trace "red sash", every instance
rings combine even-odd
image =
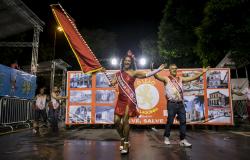
[[[170,75],[169,77],[168,75],[168,77],[173,85],[177,90],[183,99],[183,91],[179,83],[176,79],[175,77],[174,79],[174,77]]]
[[[117,74],[116,75],[117,81],[119,86],[125,94],[131,101],[132,102],[137,106],[136,94],[135,93],[126,82],[123,77],[121,71]]]

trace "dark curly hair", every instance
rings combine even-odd
[[[120,70],[123,71],[124,69],[124,62],[127,57],[129,57],[131,60],[131,64],[129,68],[129,69],[136,70],[137,70],[135,59],[134,57],[127,55],[121,59],[120,66]]]

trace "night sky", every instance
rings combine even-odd
[[[118,46],[120,51],[124,52],[130,49],[135,52],[139,52],[139,47],[138,49],[139,41],[142,39],[149,36],[156,36],[158,31],[158,27],[162,16],[162,12],[166,3],[166,0],[148,0],[146,1],[140,0],[96,0],[37,0],[23,0],[24,3],[42,20],[46,23],[43,34],[42,32],[40,41],[47,41],[53,39],[53,32],[55,26],[55,22],[49,5],[55,3],[59,2],[63,7],[75,20],[75,22],[79,29],[84,28],[91,29],[97,29],[101,28],[107,30],[107,31],[116,33],[117,35]]]

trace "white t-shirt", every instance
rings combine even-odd
[[[36,106],[41,110],[45,109],[46,103],[46,95],[37,95],[36,98]]]
[[[168,99],[168,100],[175,101],[182,101],[183,99],[182,95],[181,94],[176,88],[171,80],[167,77],[167,85],[165,85],[165,89],[166,95]],[[183,92],[183,90],[182,80],[180,77],[178,83],[178,84],[180,87]]]
[[[248,100],[250,101],[250,88],[246,88],[241,92],[246,95]]]
[[[58,100],[54,99],[56,98],[51,97],[51,101],[53,105],[53,109],[55,109],[59,108],[59,104]]]

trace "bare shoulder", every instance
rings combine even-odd
[[[155,78],[159,80],[165,84],[163,85],[167,85],[169,80],[168,76],[161,76],[157,75]]]
[[[130,70],[127,72],[130,76],[135,77],[137,73],[138,75],[139,71],[135,70]]]
[[[56,97],[56,93],[54,92],[51,93],[52,96]]]

